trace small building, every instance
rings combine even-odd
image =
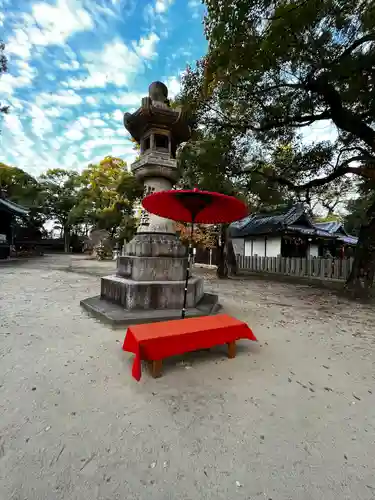
[[[329,242],[328,249],[333,256],[342,257],[348,257],[352,256],[354,252],[354,248],[358,242],[358,238],[348,234],[343,225],[340,221],[331,221],[327,222],[315,222],[314,225],[319,229],[327,232],[334,237],[334,240]]]
[[[336,240],[336,236],[331,234],[327,231],[316,226],[311,219],[302,203],[298,203],[291,207],[273,212],[253,214],[230,225],[230,235],[232,239],[235,254],[246,256],[277,257],[317,257],[321,255],[321,250],[328,242]]]
[[[16,216],[17,217],[26,217],[28,214],[28,210],[25,208],[5,198],[4,194],[0,193],[0,259],[5,259],[9,257],[10,253],[10,248],[13,243],[13,229]]]

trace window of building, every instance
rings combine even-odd
[[[168,149],[169,145],[168,137],[164,135],[161,135],[155,134],[154,139],[156,148]]]

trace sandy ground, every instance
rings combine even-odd
[[[259,339],[259,344],[242,341],[237,358],[228,361],[224,347],[168,361],[162,379],[154,380],[144,372],[140,384],[130,377],[131,357],[120,350],[125,331],[114,331],[90,318],[79,306],[80,299],[97,294],[99,290],[98,276],[65,272],[68,257],[47,257],[19,266],[0,266],[0,499],[5,500],[226,499],[325,499],[375,499],[375,410],[374,364],[375,312],[370,307],[347,302],[328,293],[307,287],[253,280],[229,280],[218,283],[208,271],[206,289],[218,292],[226,311],[248,322]]]

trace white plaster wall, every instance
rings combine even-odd
[[[247,255],[243,252],[245,252],[244,245],[244,238],[233,238],[232,241],[233,248],[235,255]]]
[[[245,240],[244,243],[244,255],[247,256],[252,256],[252,240]]]
[[[253,256],[257,255],[261,257],[264,257],[265,255],[265,237],[263,236],[259,236],[261,237],[254,238],[253,241],[253,250],[252,254]]]
[[[281,255],[281,237],[267,238],[266,249],[265,248],[265,243],[266,239],[264,236],[260,236],[252,239],[245,240],[244,245],[244,256],[253,256],[257,255],[261,257],[276,257]]]
[[[266,256],[269,257],[276,257],[280,255],[281,255],[281,238],[279,237],[276,237],[272,238],[267,238],[266,252]]]
[[[318,245],[314,244],[310,244],[309,246],[308,255],[311,257],[318,257],[319,255],[319,249]]]

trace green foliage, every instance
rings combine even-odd
[[[361,226],[367,223],[367,211],[375,202],[375,183],[370,181],[362,182],[359,186],[359,196],[349,200],[346,205],[347,214],[344,219],[344,224],[347,231],[351,234],[358,236]]]
[[[31,211],[27,223],[40,229],[47,220],[55,220],[66,237],[66,247],[68,247],[69,233],[73,231],[84,233],[81,228],[92,229],[105,229],[113,236],[121,240],[131,238],[135,232],[136,224],[133,214],[134,203],[142,196],[142,189],[132,174],[128,172],[125,161],[108,156],[96,165],[90,165],[80,173],[59,168],[49,169],[37,180],[20,169],[8,166],[0,163],[0,187],[10,200],[25,206]]]
[[[205,135],[202,131],[197,131],[194,135],[193,139],[185,145],[178,153],[178,166],[182,175],[180,183],[182,187],[189,188],[197,187],[203,189],[222,192],[228,194],[232,194],[236,189],[235,184],[240,183],[239,173],[241,172],[242,157],[239,148],[235,149],[231,147],[231,138],[223,134],[213,136]]]
[[[7,71],[7,60],[4,53],[5,45],[0,40],[0,76]],[[9,106],[3,105],[0,101],[0,113],[8,113],[9,109]]]
[[[28,208],[29,214],[27,220],[20,220],[19,223],[22,227],[26,226],[31,229],[38,231],[42,230],[44,223],[46,219],[41,208],[43,204],[43,193],[40,183],[34,178],[19,168],[13,167],[0,163],[0,189],[10,201]]]
[[[374,114],[375,108],[374,64],[375,60],[375,3],[355,0],[318,0],[296,1],[274,0],[206,0],[207,11],[205,29],[209,44],[208,54],[193,68],[189,68],[183,82],[183,90],[180,99],[192,114],[195,122],[217,131],[231,130],[239,140],[247,140],[251,147],[255,141],[263,146],[251,154],[252,158],[265,160],[277,148],[292,142],[297,146],[299,132],[312,124],[328,119],[338,130],[337,141],[305,147],[293,158],[294,168],[277,172],[278,181],[283,177],[298,189],[310,189],[351,173],[372,179],[374,175],[375,145]],[[316,178],[316,165],[321,160],[319,179]],[[313,165],[309,166],[309,159],[313,159]],[[303,174],[296,178],[295,172]]]
[[[81,185],[78,197],[79,201],[76,206],[71,215],[71,219],[77,222],[88,222],[94,227],[98,229],[106,229],[114,236],[119,231],[123,234],[130,235],[129,227],[135,227],[135,223],[132,222],[133,214],[133,206],[136,201],[142,194],[142,188],[136,181],[133,175],[129,173],[126,167],[126,163],[121,159],[108,156],[96,165],[89,165],[82,173],[80,179]],[[119,230],[120,226],[124,229]]]
[[[0,162],[0,188],[9,199],[14,202],[29,207],[34,205],[40,191],[40,186],[36,179],[19,168],[9,166]]]
[[[65,231],[72,226],[71,214],[77,204],[80,182],[80,175],[79,173],[58,168],[46,170],[48,171],[40,176],[40,181],[44,195],[44,213],[51,219],[55,219]]]

